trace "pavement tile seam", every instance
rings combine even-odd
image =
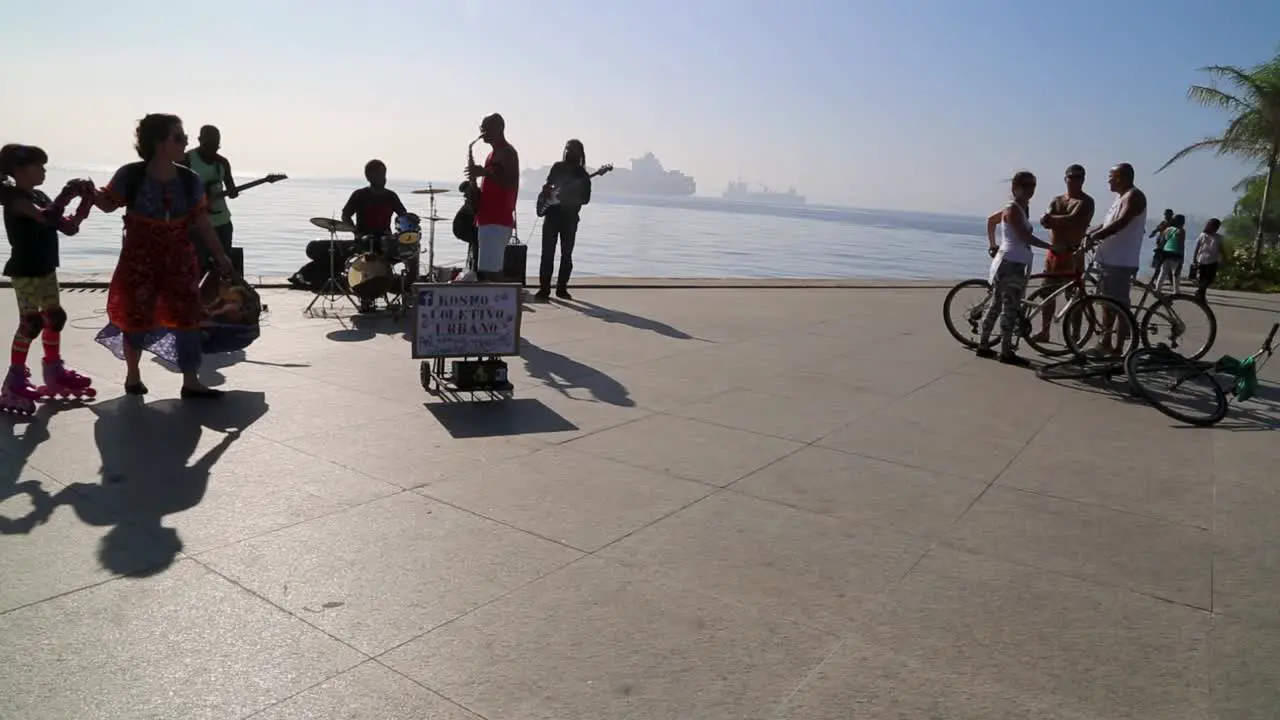
[[[547,572],[479,604],[471,609],[430,628],[389,648],[382,652],[372,656],[366,656],[374,659],[379,659],[427,635],[450,625],[478,611],[515,594],[531,585],[563,571],[586,558],[595,556],[584,553],[577,557],[552,569]],[[448,699],[453,699],[428,686],[424,686]]]
[[[790,692],[785,693],[781,700],[776,703],[773,710],[768,716],[773,720],[785,720],[790,705],[794,697],[807,687],[821,672],[824,667],[845,648],[849,641],[846,637],[832,647],[830,652],[805,675]]]
[[[1126,594],[1154,600],[1171,605],[1188,609],[1211,617],[1215,615],[1210,609],[1179,601],[1116,584],[1099,581],[1097,578],[1085,577],[1071,573],[1054,570],[1011,558],[979,552],[975,550],[942,540],[930,547],[911,569],[895,582],[899,582],[913,572],[922,560],[939,547],[954,552],[995,561],[1001,563],[1075,581],[1092,586]]]
[[[672,409],[654,412],[655,415],[663,415],[680,419],[729,430],[746,433],[766,438],[794,443],[801,443],[807,447],[817,442],[817,440],[809,441],[798,440],[793,437],[787,437],[718,422],[710,419],[681,414],[677,407]],[[741,392],[741,388],[724,391],[703,399],[711,399],[723,395]],[[732,482],[737,482],[743,478],[738,478]],[[776,396],[781,397],[770,393],[762,393]]]
[[[474,716],[480,720],[490,720],[487,716],[478,711],[467,706],[455,699],[447,696],[415,679],[395,669],[383,662],[378,658],[371,658],[368,662],[376,665],[402,678],[411,682],[415,685]]]
[[[664,411],[655,411],[643,417],[630,420],[624,423],[571,438],[554,444],[558,447],[572,450],[579,454],[586,454],[592,457],[606,459],[626,465],[633,468],[659,473],[675,479],[706,485],[720,489],[726,488],[815,444],[818,441],[804,442],[721,424],[706,420],[687,417]],[[776,440],[782,440],[799,446],[782,456],[746,473],[724,485],[689,477],[684,477],[614,458],[582,451],[572,447],[572,443],[607,430],[612,430],[653,416],[664,416],[676,418],[682,421],[694,422],[713,427],[741,432]]]

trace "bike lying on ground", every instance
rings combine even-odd
[[[1133,393],[1169,417],[1196,426],[1211,426],[1225,418],[1229,408],[1228,393],[1237,401],[1246,401],[1256,394],[1258,387],[1258,373],[1274,352],[1273,342],[1280,325],[1275,323],[1259,350],[1242,360],[1225,355],[1216,361],[1209,362],[1185,356],[1164,345],[1134,350],[1125,357],[1124,371]],[[1215,375],[1225,375],[1234,379],[1226,391]]]
[[[1106,352],[1120,357],[1137,345],[1140,327],[1133,314],[1118,302],[1090,290],[1090,285],[1096,286],[1092,257],[1082,272],[1036,273],[1029,276],[1028,281],[1048,281],[1021,301],[1018,337],[1045,358],[1069,355],[1084,359],[1097,353],[1097,349],[1088,345],[1095,336],[1107,343],[1114,337],[1121,340],[1121,346]],[[944,323],[952,336],[966,348],[976,348],[980,340],[982,320],[992,300],[992,286],[988,280],[975,278],[958,283],[948,292],[943,304]],[[1052,329],[1059,330],[1062,345],[1051,342],[1052,332],[1048,335],[1033,332],[1033,326],[1047,307],[1055,307],[1051,320]],[[992,345],[999,344],[1000,332],[997,325],[990,339]],[[961,298],[971,291],[975,297],[971,302]],[[1114,317],[1108,332],[1106,316]],[[1067,302],[1058,306],[1058,297],[1066,298]]]

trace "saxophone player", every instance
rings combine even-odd
[[[514,231],[516,203],[519,184],[519,163],[518,152],[505,138],[505,122],[501,115],[495,113],[484,118],[480,125],[480,139],[492,147],[482,166],[471,163],[467,173],[470,180],[479,184],[478,206],[475,210],[477,247],[476,271],[480,281],[498,281],[502,279],[505,251]]]

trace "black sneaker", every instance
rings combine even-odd
[[[540,290],[533,295],[535,302],[548,302],[550,298],[550,292],[547,290]]]
[[[987,359],[994,358],[996,355],[995,351],[989,347],[979,346],[975,351],[976,357]]]
[[[570,294],[566,289],[558,289],[555,294],[557,298],[564,300],[572,300],[573,298]]]
[[[1007,353],[1002,353],[999,358],[999,362],[1003,364],[1020,367],[1026,367],[1030,365],[1030,361],[1011,352]]]

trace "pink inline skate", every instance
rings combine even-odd
[[[2,386],[0,386],[0,412],[10,413],[18,415],[30,415],[34,413],[36,408],[36,402],[40,397],[39,391],[31,385],[29,378],[29,370],[23,366],[11,366]]]
[[[45,399],[58,398],[93,399],[96,395],[96,389],[91,387],[91,379],[65,367],[61,359],[50,360],[46,359],[43,364],[43,385],[39,387],[37,391],[40,397]]]

